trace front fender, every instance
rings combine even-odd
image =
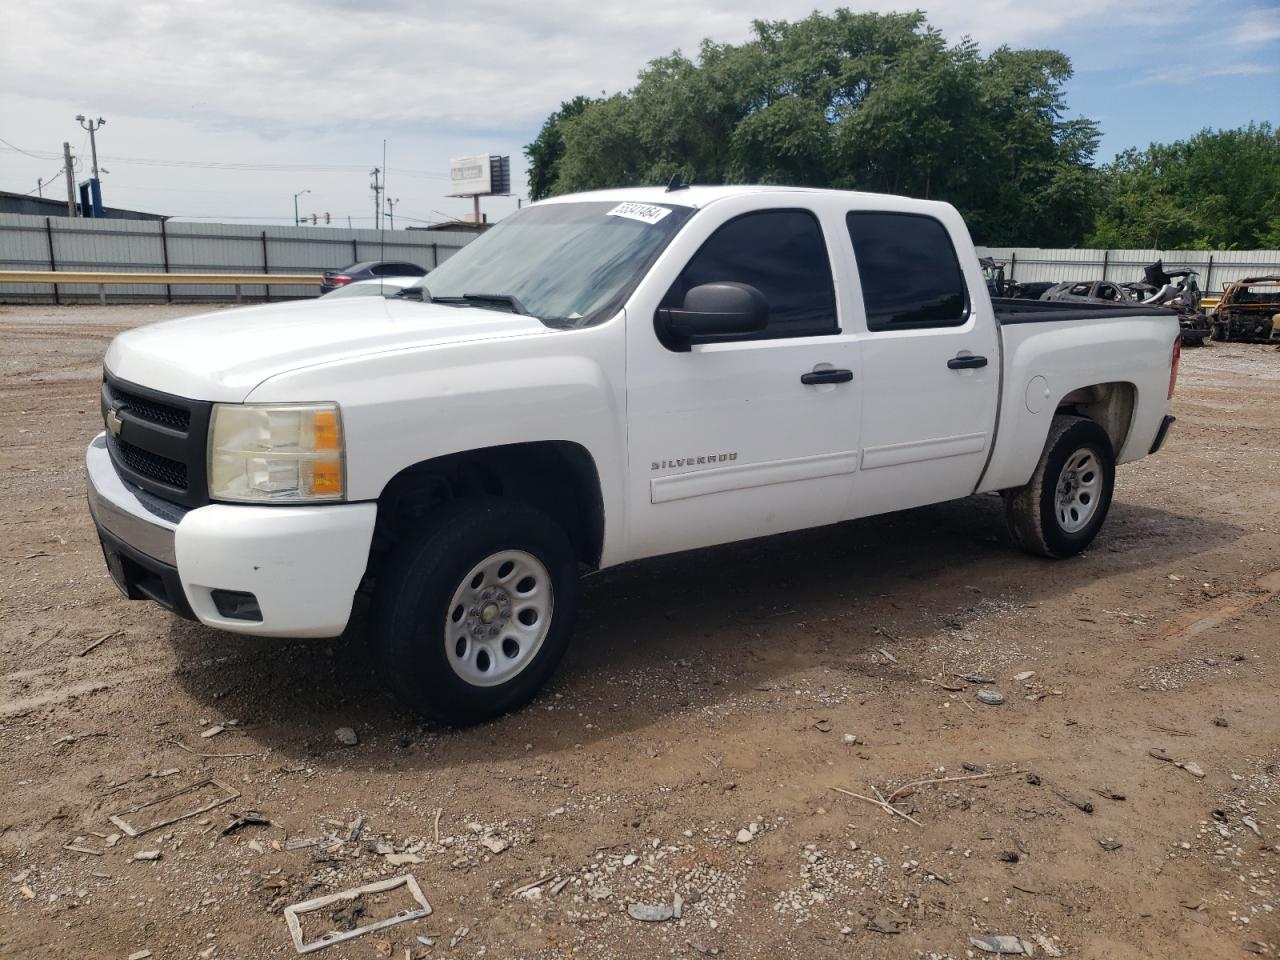
[[[443,345],[358,357],[281,374],[259,385],[247,399],[252,402],[335,401],[341,406],[346,446],[346,473],[349,500],[375,500],[393,476],[414,463],[477,449],[541,440],[562,440],[579,444],[592,456],[599,474],[606,516],[605,555],[619,541],[622,529],[625,450],[625,377],[620,319],[584,330],[548,330],[546,335]]]

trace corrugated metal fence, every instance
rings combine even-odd
[[[0,270],[103,270],[129,272],[317,273],[364,260],[406,260],[431,269],[473,238],[471,234],[442,231],[385,231],[358,229],[96,219],[0,214]],[[233,287],[176,285],[168,287],[120,285],[106,288],[108,299],[117,302],[232,300],[235,294]],[[94,285],[4,284],[0,286],[0,302],[96,302],[99,293]],[[315,287],[244,286],[244,296],[265,299],[315,296]]]
[[[358,229],[92,219],[0,214],[0,269],[109,270],[144,272],[217,272],[308,273],[343,267],[355,261],[383,259],[407,260],[431,269],[473,238],[470,234],[441,231],[385,231]],[[1184,265],[1200,271],[1201,288],[1212,294],[1243,276],[1280,273],[1280,250],[1232,251],[1050,249],[979,247],[979,254],[1007,261],[1006,278],[1023,282],[1109,279],[1122,282],[1142,279],[1142,267],[1162,258],[1167,266]],[[118,302],[228,300],[234,297],[233,287],[175,285],[165,288],[138,285],[109,287],[107,297]],[[0,302],[62,302],[97,301],[98,290],[89,285],[0,285]],[[314,287],[244,287],[246,297],[312,297]]]
[[[1226,285],[1245,277],[1280,273],[1280,250],[1224,251],[1115,249],[1111,250],[979,247],[979,255],[1006,261],[1006,279],[1022,282],[1050,281],[1057,282],[1107,279],[1118,282],[1140,281],[1145,266],[1162,259],[1167,269],[1185,267],[1199,271],[1201,289],[1208,293],[1220,293]]]

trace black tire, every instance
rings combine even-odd
[[[380,675],[397,697],[413,710],[452,725],[465,726],[495,717],[527,703],[551,675],[568,645],[577,611],[578,578],[575,554],[563,530],[546,515],[522,503],[494,496],[457,499],[441,507],[424,523],[407,533],[391,552],[379,576],[374,601],[371,638]],[[468,682],[453,665],[454,640],[451,635],[481,621],[473,617],[456,627],[445,624],[454,596],[475,566],[504,551],[520,551],[535,558],[549,575],[552,603],[547,630],[527,663],[511,679],[489,686]],[[488,657],[477,653],[474,663],[491,663]]]
[[[1076,416],[1058,415],[1053,418],[1044,450],[1030,481],[1023,487],[1004,492],[1007,523],[1012,537],[1019,546],[1031,553],[1052,558],[1065,558],[1081,552],[1092,542],[1105,521],[1114,490],[1115,462],[1111,443],[1106,433],[1093,421]],[[1059,515],[1057,499],[1058,485],[1068,461],[1084,450],[1092,451],[1100,474],[1097,494],[1091,494],[1093,512],[1081,529],[1067,529]]]

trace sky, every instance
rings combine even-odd
[[[44,193],[63,198],[61,143],[71,142],[78,180],[88,176],[91,150],[76,114],[107,119],[97,138],[106,204],[211,221],[289,223],[296,192],[302,215],[330,213],[334,225],[373,226],[369,170],[381,165],[386,140],[386,196],[395,200],[396,228],[461,217],[471,201],[448,197],[450,157],[509,153],[517,195],[526,192],[523,149],[562,99],[627,90],[646,61],[678,49],[694,55],[701,38],[737,43],[748,37],[752,18],[798,19],[816,8],[812,0],[646,0],[513,0],[442,4],[387,0],[244,3],[240,0],[7,0],[0,35],[0,190],[36,191],[38,178],[56,180]],[[1255,121],[1280,122],[1280,0],[1051,0],[935,0],[919,4],[951,43],[968,34],[987,52],[1001,45],[1059,49],[1071,56],[1076,72],[1067,89],[1069,112],[1099,120],[1103,134],[1100,162],[1128,147],[1185,138],[1205,127],[1229,128]],[[483,199],[483,210],[495,220],[516,207],[517,197]],[[912,8],[910,4],[849,2],[850,9],[887,12]]]

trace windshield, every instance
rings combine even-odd
[[[423,299],[527,313],[555,326],[581,327],[604,319],[619,308],[664,247],[694,211],[686,207],[662,204],[599,202],[576,202],[539,205],[520,210],[468,244],[405,292],[422,291]]]

